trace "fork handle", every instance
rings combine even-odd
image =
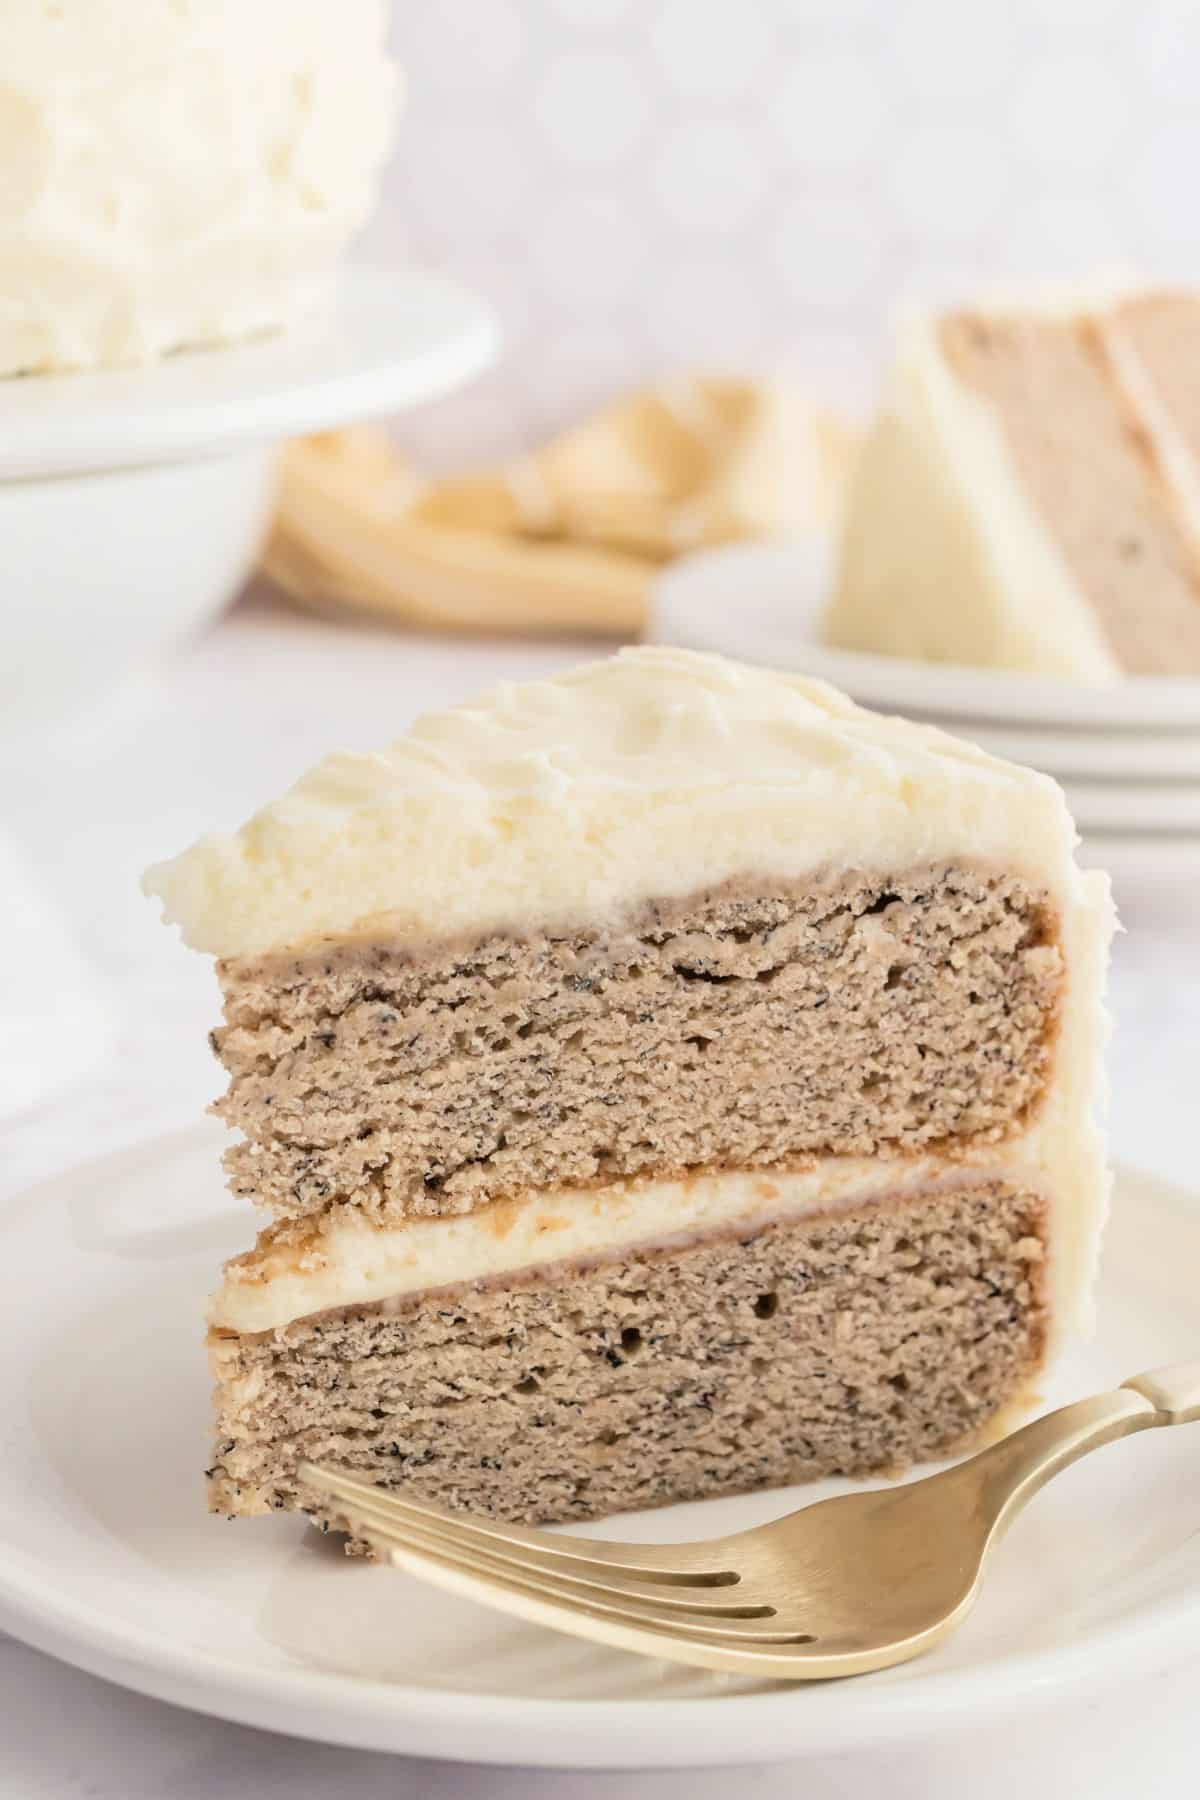
[[[1034,1420],[978,1454],[968,1466],[986,1498],[986,1512],[1003,1531],[1021,1509],[1049,1480],[1095,1449],[1149,1428],[1200,1421],[1200,1363],[1153,1370],[1129,1379],[1118,1388],[1080,1400]]]
[[[1150,1402],[1159,1416],[1153,1423],[1171,1425],[1200,1421],[1200,1362],[1158,1368],[1133,1377],[1122,1384],[1123,1388],[1134,1391]]]

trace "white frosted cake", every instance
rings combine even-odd
[[[823,627],[828,642],[843,648],[1100,682],[1128,674],[1200,674],[1200,305],[1184,291],[1098,292],[1049,304],[982,306],[908,320],[901,331],[890,387],[852,488],[835,595]]]
[[[70,0],[3,0],[0,26],[0,376],[146,361],[184,347],[221,344],[293,325],[326,305],[334,264],[369,210],[392,132],[397,75],[384,50],[389,8],[380,0]]]
[[[565,1519],[815,1477],[888,1471],[961,1447],[1026,1403],[1059,1343],[1085,1321],[1107,1181],[1096,1121],[1110,907],[1105,879],[1077,869],[1074,831],[1057,786],[932,730],[863,712],[828,687],[682,651],[640,648],[428,718],[378,754],[334,754],[232,836],[211,836],[146,878],[192,946],[217,955],[226,1015],[212,1042],[231,1079],[217,1112],[242,1135],[226,1157],[232,1189],[272,1215],[256,1246],[228,1266],[209,1313],[217,1414],[210,1503],[234,1515],[314,1506],[295,1474],[302,1459],[342,1465],[439,1501],[512,1518]]]

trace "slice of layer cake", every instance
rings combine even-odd
[[[676,650],[640,649],[425,719],[378,755],[333,755],[232,837],[210,837],[147,878],[193,946],[217,954],[227,1021],[213,1039],[231,1082],[217,1110],[242,1135],[227,1157],[232,1187],[273,1215],[254,1249],[229,1264],[209,1315],[217,1414],[210,1501],[229,1514],[306,1506],[295,1468],[303,1458],[345,1466],[444,1503],[519,1519],[568,1519],[827,1475],[888,1471],[959,1448],[1033,1394],[1048,1357],[1085,1314],[1107,1183],[1094,1121],[1110,905],[1104,879],[1076,869],[1073,829],[1057,786],[931,730],[863,712],[825,686]]]
[[[837,646],[958,664],[990,666],[1098,682],[1121,674],[1200,674],[1200,301],[1191,294],[1154,291],[1043,309],[975,309],[910,320],[902,331],[890,391],[863,456],[850,499],[836,593],[823,626],[826,639]]]

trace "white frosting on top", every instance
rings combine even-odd
[[[182,346],[223,342],[289,324],[325,299],[332,265],[367,214],[392,131],[397,79],[384,47],[389,8],[382,0],[73,0],[2,0],[0,32],[0,375],[146,360]]]
[[[302,946],[321,936],[380,930],[426,939],[509,925],[610,917],[646,898],[686,895],[735,877],[798,878],[826,869],[900,870],[947,858],[1003,866],[1047,887],[1069,905],[1080,878],[1073,859],[1075,832],[1060,791],[1048,777],[997,760],[939,731],[862,710],[824,684],[682,650],[638,647],[569,671],[553,680],[500,687],[479,702],[420,719],[405,738],[375,754],[335,753],[233,835],[209,835],[176,859],[149,870],[145,883],[193,947],[229,957]]]

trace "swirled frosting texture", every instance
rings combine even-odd
[[[388,9],[382,0],[160,0],[3,1],[0,41],[0,375],[145,361],[183,346],[218,343],[289,325],[324,302],[334,262],[368,211],[392,132],[397,77],[383,49]]]
[[[497,688],[479,703],[424,717],[404,739],[374,754],[334,753],[233,835],[213,835],[148,873],[146,884],[193,947],[230,957],[298,947],[325,936],[380,930],[394,935],[436,939],[493,927],[609,918],[647,898],[685,895],[739,876],[795,878],[830,869],[900,870],[947,858],[1003,865],[1052,890],[1066,907],[1079,893],[1074,830],[1058,787],[1046,777],[996,760],[940,731],[864,711],[824,684],[677,649],[639,648],[571,670],[556,679]]]

